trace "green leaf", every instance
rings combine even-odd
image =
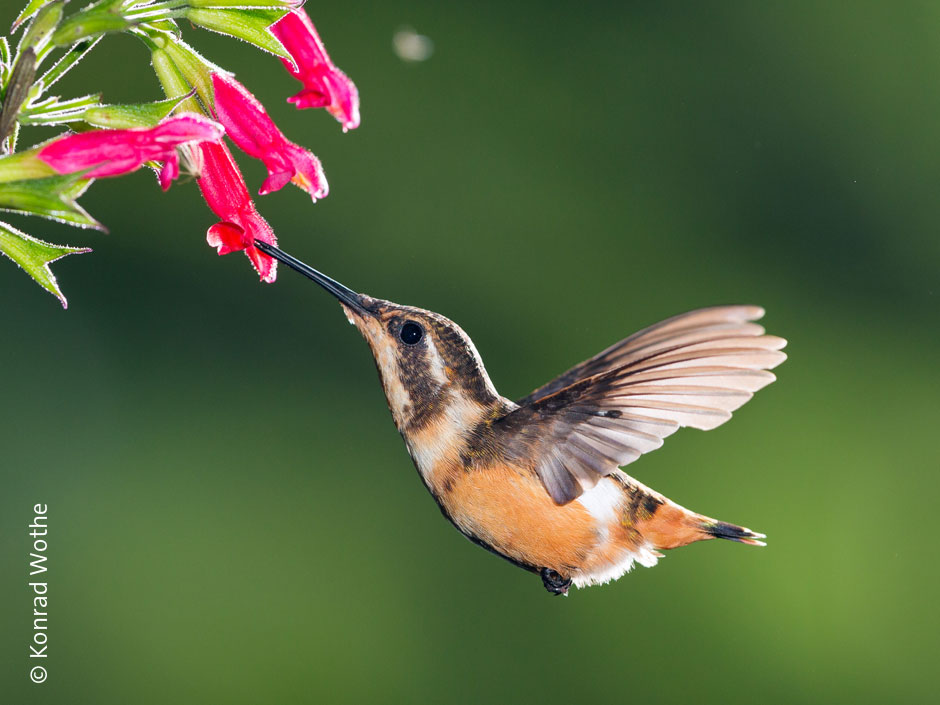
[[[0,251],[23,269],[41,286],[58,298],[62,304],[63,308],[67,308],[67,303],[49,266],[50,263],[71,254],[91,252],[89,248],[62,246],[45,242],[30,236],[5,223],[0,222]]]
[[[0,157],[0,183],[13,182],[28,179],[40,179],[45,177],[56,176],[57,172],[44,162],[38,158],[38,152],[43,145],[38,145],[28,150]]]
[[[268,31],[268,27],[286,15],[286,10],[249,9],[245,10],[223,9],[187,9],[184,14],[192,23],[207,29],[243,40],[265,51],[284,58],[290,58],[282,44]]]
[[[0,184],[0,210],[4,210],[43,217],[76,226],[104,230],[104,226],[85,211],[76,201],[87,189],[93,180],[83,178],[80,173],[30,180],[9,182]]]
[[[148,103],[105,105],[93,107],[85,110],[82,116],[85,122],[97,127],[119,129],[150,127],[154,126],[167,116],[183,101],[191,97],[196,93],[194,88],[191,92],[183,96]]]
[[[26,6],[15,20],[11,28],[11,33],[16,31],[21,24],[33,16],[45,5],[54,0],[30,0]]]
[[[0,86],[5,85],[7,80],[8,73],[12,66],[12,59],[9,44],[6,37],[0,35]]]

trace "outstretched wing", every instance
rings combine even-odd
[[[677,316],[640,331],[577,366],[518,402],[520,406],[493,424],[508,449],[537,460],[535,469],[554,502],[566,504],[616,469],[661,446],[664,438],[684,425],[707,430],[723,423],[757,391],[776,379],[769,370],[784,362],[784,339],[764,334],[764,328],[751,322],[763,316],[762,308],[751,306],[730,306],[703,309]]]

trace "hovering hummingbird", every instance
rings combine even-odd
[[[649,327],[617,343],[515,402],[497,393],[470,338],[458,325],[437,313],[366,296],[344,286],[275,247],[256,240],[256,247],[316,282],[339,300],[349,321],[358,328],[372,350],[392,416],[423,481],[444,514],[468,539],[526,570],[539,574],[546,589],[555,594],[616,579],[637,563],[651,568],[665,550],[716,537],[763,547],[763,534],[689,511],[618,469],[663,444],[663,439],[685,425],[709,431],[723,423],[758,390],[776,379],[770,370],[785,360],[783,339],[768,335],[754,322],[764,314],[757,306],[721,306],[684,313]]]

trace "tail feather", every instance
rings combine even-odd
[[[647,499],[644,505],[647,509],[637,527],[645,539],[656,549],[671,549],[687,545],[698,541],[719,538],[756,546],[765,546],[765,535],[740,526],[717,520],[688,510],[664,498],[655,497],[655,502],[648,501],[651,495],[646,495]]]
[[[703,540],[719,538],[756,546],[764,546],[765,535],[740,526],[717,520],[689,510],[623,474],[620,474],[627,498],[621,520],[627,539],[633,541],[638,534],[651,549],[673,549]]]
[[[702,522],[701,526],[701,530],[710,537],[719,538],[756,546],[766,546],[766,543],[760,539],[767,538],[765,534],[755,532],[747,528],[720,521],[708,520]]]

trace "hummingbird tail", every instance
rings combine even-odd
[[[635,493],[631,501],[631,508],[625,517],[627,520],[635,518],[639,520],[636,525],[643,537],[656,549],[671,549],[687,545],[698,541],[719,538],[757,546],[767,545],[762,541],[766,536],[744,527],[717,520],[686,509],[671,501],[644,488],[645,491]]]
[[[747,528],[728,523],[705,518],[704,517],[700,529],[710,538],[720,538],[756,546],[764,546],[767,544],[760,539],[766,538],[766,535],[755,532]]]

